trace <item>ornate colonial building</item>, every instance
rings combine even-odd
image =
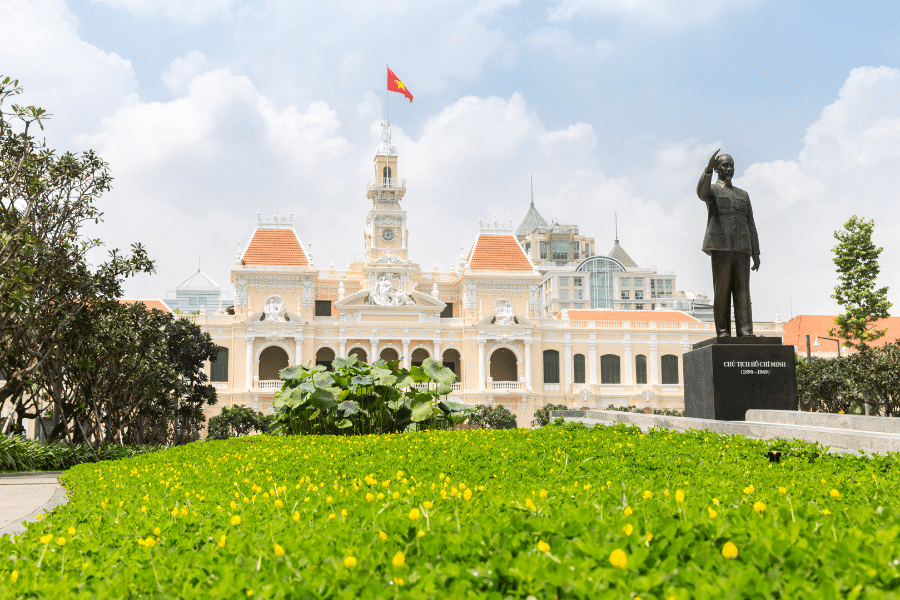
[[[374,156],[374,177],[365,190],[372,204],[365,221],[365,257],[342,271],[319,268],[293,227],[292,217],[257,218],[257,227],[245,249],[239,249],[231,275],[235,290],[233,314],[207,312],[185,316],[199,323],[220,347],[219,358],[210,365],[210,376],[219,391],[220,406],[243,404],[268,413],[276,390],[281,387],[277,372],[290,364],[323,364],[353,354],[364,360],[401,358],[407,367],[434,356],[459,376],[450,399],[468,404],[503,404],[515,414],[520,427],[529,425],[534,411],[549,402],[578,407],[606,407],[609,403],[678,408],[684,405],[680,357],[693,343],[714,335],[712,326],[684,312],[674,310],[675,275],[637,266],[617,242],[608,256],[597,256],[594,240],[579,233],[577,226],[548,224],[532,205],[518,230],[495,222],[481,225],[468,252],[448,272],[422,270],[408,244],[407,214],[402,205],[407,183],[400,175],[396,149],[391,145],[389,124],[384,124],[382,142]],[[779,336],[780,324],[758,324],[757,330]]]

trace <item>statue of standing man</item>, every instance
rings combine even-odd
[[[731,337],[731,307],[733,298],[736,332],[738,337],[753,336],[749,280],[752,260],[752,270],[756,271],[759,267],[759,243],[748,192],[733,186],[734,162],[732,157],[717,150],[712,156],[698,183],[697,196],[707,204],[708,218],[702,250],[711,256],[714,292],[714,318],[717,337]],[[718,181],[711,185],[713,169],[718,173]]]

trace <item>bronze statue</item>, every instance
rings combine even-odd
[[[748,192],[732,186],[734,163],[732,157],[717,150],[712,156],[698,183],[697,196],[707,204],[708,220],[702,250],[711,256],[714,292],[714,318],[717,337],[731,337],[731,306],[733,297],[736,332],[738,337],[753,336],[751,303],[749,283],[752,257],[752,270],[757,271],[760,265],[758,236],[756,230]],[[711,185],[711,178],[714,168],[718,175],[716,183]]]

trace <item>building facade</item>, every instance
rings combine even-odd
[[[365,189],[372,206],[364,221],[364,256],[345,270],[320,269],[294,229],[291,217],[257,218],[257,226],[248,245],[237,253],[230,278],[235,287],[234,314],[208,312],[184,316],[200,324],[220,347],[218,358],[208,368],[219,395],[219,406],[241,404],[269,413],[275,392],[280,389],[279,370],[293,364],[324,364],[354,354],[362,360],[401,359],[407,368],[433,356],[454,371],[458,378],[450,399],[467,404],[502,404],[514,413],[520,426],[529,426],[535,410],[547,403],[596,408],[612,404],[667,408],[683,407],[682,355],[694,343],[715,335],[712,325],[682,311],[670,310],[675,294],[675,276],[637,267],[617,242],[609,256],[596,256],[594,241],[569,225],[565,240],[531,208],[517,233],[510,224],[482,223],[469,251],[449,271],[427,270],[416,263],[408,243],[407,214],[402,205],[407,183],[400,175],[397,151],[391,144],[389,123],[383,125],[382,143],[374,156],[374,176]],[[781,336],[778,324],[756,324],[759,333]],[[541,241],[561,259],[541,260]],[[631,291],[647,293],[643,303]],[[569,246],[564,260],[562,240]],[[221,409],[210,407],[210,416]]]

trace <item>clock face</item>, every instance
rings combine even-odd
[[[382,230],[382,236],[385,241],[392,241],[395,235],[394,230],[389,228],[387,228]]]

